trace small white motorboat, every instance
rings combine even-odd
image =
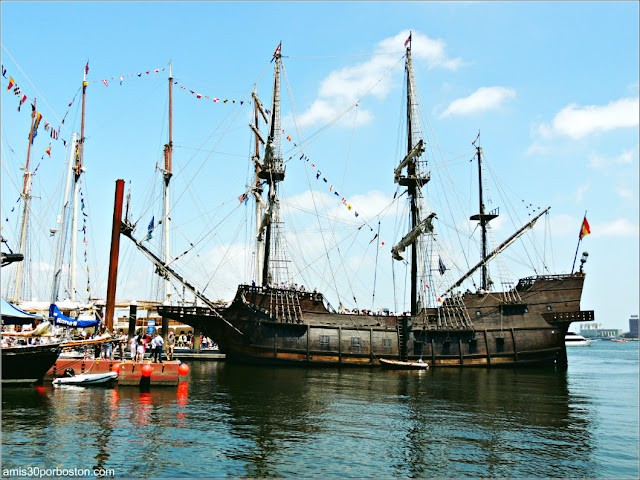
[[[569,347],[570,346],[589,346],[592,341],[580,335],[570,331],[568,331],[565,337],[565,346]]]
[[[396,369],[422,370],[426,370],[429,368],[428,364],[421,359],[415,362],[407,361],[408,362],[403,361],[380,358],[379,361],[382,366],[387,368]]]
[[[105,373],[69,375],[58,377],[53,380],[53,385],[85,385],[83,386],[105,384],[115,380],[118,376],[118,372],[105,372]]]

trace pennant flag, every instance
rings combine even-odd
[[[334,191],[333,190],[333,185],[330,185],[330,192]]]
[[[5,79],[6,77],[6,67],[5,69],[4,65],[2,65],[2,75]]]
[[[280,43],[274,52],[273,56],[277,56],[276,55],[280,54],[281,50],[281,45]]]
[[[19,103],[18,110],[19,112],[22,105],[27,99],[26,95],[23,95],[23,96]]]
[[[579,239],[581,240],[587,235],[591,233],[589,224],[585,216],[582,223],[581,230],[579,235]]]
[[[7,91],[10,91],[13,86],[15,83],[13,78],[11,76],[9,82],[7,89]]]
[[[441,275],[444,275],[447,269],[441,258],[439,258],[439,271]]]
[[[51,159],[51,145],[52,145],[50,141],[48,148],[47,147],[46,152]]]
[[[89,70],[89,60],[88,60],[86,65],[85,68],[85,75],[88,74]]]
[[[316,177],[318,180],[321,173],[319,170],[316,175]]]
[[[245,193],[244,193],[238,197],[239,202],[242,203],[248,200],[248,195]]]
[[[356,218],[360,215],[359,214],[358,212],[355,212],[355,216]]]
[[[102,81],[106,87],[108,87],[108,83],[107,79],[103,79]]]
[[[45,121],[44,129],[48,132],[50,128],[50,126],[49,122]]]
[[[404,45],[406,48],[408,44],[409,45],[411,41],[411,33],[405,42]]]
[[[34,124],[31,136],[32,136],[31,140],[31,144],[33,144],[33,142],[36,136],[37,136],[37,132],[40,122],[42,118],[42,113],[38,112],[37,111]]]
[[[148,226],[148,231],[147,240],[150,240],[152,237],[152,232],[154,228],[154,216],[152,216],[152,218]]]
[[[378,234],[375,234],[375,235],[371,241],[368,243],[370,244],[378,238]]]

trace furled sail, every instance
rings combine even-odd
[[[427,218],[422,221],[414,228],[410,232],[406,234],[398,244],[391,249],[392,255],[395,260],[403,260],[404,258],[399,254],[404,251],[406,247],[410,245],[422,234],[426,231],[433,232],[433,228],[432,219],[437,215],[433,211]]]

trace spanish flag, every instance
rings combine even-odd
[[[581,230],[579,235],[579,239],[582,240],[584,236],[585,236],[591,233],[589,224],[585,216],[582,223]]]

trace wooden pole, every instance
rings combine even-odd
[[[116,291],[117,272],[119,252],[119,245],[121,222],[123,202],[124,180],[118,179],[116,182],[116,187],[114,205],[114,210],[111,243],[109,270],[108,276],[107,297],[105,320],[106,327],[109,332],[113,332],[113,326]]]

